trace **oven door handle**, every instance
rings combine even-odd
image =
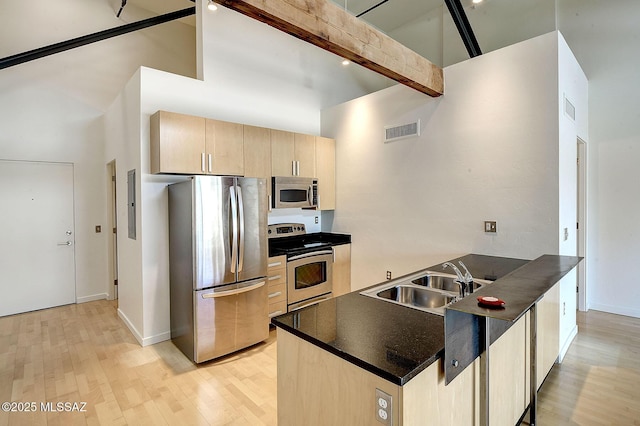
[[[314,299],[308,303],[304,304],[300,306],[297,306],[289,310],[289,312],[293,312],[316,304],[322,301],[328,300],[332,298],[329,294],[329,296],[319,297]]]
[[[291,257],[286,260],[288,261],[292,261],[309,257],[311,257],[323,255],[332,255],[333,251],[331,250],[323,250],[321,251],[317,251],[303,254]]]

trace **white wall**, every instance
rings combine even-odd
[[[396,276],[469,252],[532,259],[546,253],[557,254],[559,250],[560,210],[559,192],[558,55],[558,33],[552,33],[445,68],[446,94],[435,100],[399,85],[323,111],[322,131],[337,139],[337,206],[334,216],[333,231],[352,233],[352,277],[354,290],[384,280],[387,269]],[[402,124],[417,118],[421,119],[421,137],[382,144],[382,130],[385,125]],[[498,234],[483,233],[483,220],[497,220]]]
[[[559,4],[558,19],[560,28],[589,79],[589,103],[588,180],[587,255],[588,303],[591,308],[640,318],[640,292],[634,267],[640,257],[640,223],[637,219],[640,203],[637,184],[640,180],[640,169],[636,166],[640,161],[640,122],[638,115],[640,108],[640,87],[637,83],[640,58],[637,54],[637,41],[640,37],[640,28],[637,24],[637,18],[640,14],[640,3],[632,0],[619,0],[615,2],[601,2],[593,0],[562,0]]]
[[[108,282],[107,253],[106,193],[103,113],[138,67],[143,64],[187,75],[195,75],[195,29],[179,23],[169,23],[157,27],[107,40],[9,68],[0,71],[0,159],[69,162],[74,164],[74,195],[76,275],[76,298],[80,302],[107,297],[110,287]],[[108,0],[63,0],[55,2],[36,0],[32,2],[0,2],[0,58],[8,56],[145,18],[150,15],[129,5],[119,20],[115,18],[114,6]],[[95,225],[102,225],[104,231],[98,235],[94,231]]]
[[[143,310],[140,303],[145,297],[143,286],[142,259],[141,229],[137,229],[136,239],[128,238],[128,210],[127,205],[128,195],[127,174],[129,170],[136,170],[137,180],[140,180],[140,121],[128,119],[139,116],[140,106],[141,74],[139,70],[131,79],[104,115],[106,144],[104,159],[116,159],[116,190],[117,198],[116,213],[117,219],[118,267],[118,313],[128,326],[137,339],[144,334]],[[141,225],[141,208],[136,208],[136,223]],[[141,197],[140,191],[136,189],[136,204],[140,206]]]
[[[585,75],[562,35],[559,35],[558,46],[558,96],[559,148],[558,162],[559,168],[559,215],[558,254],[578,256],[578,233],[576,227],[578,219],[577,193],[578,189],[577,168],[577,146],[578,138],[589,144],[588,123],[589,118],[588,109],[588,82]],[[559,332],[560,342],[560,359],[563,358],[573,338],[577,334],[576,315],[577,303],[576,298],[577,268],[566,275],[560,282],[560,328]],[[567,99],[575,108],[575,119],[571,118],[565,111],[565,103]]]

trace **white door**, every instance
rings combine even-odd
[[[8,315],[68,304],[75,303],[75,277],[73,191],[73,165],[62,163],[7,161],[0,160],[0,292],[0,316]]]

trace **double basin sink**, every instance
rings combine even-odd
[[[440,272],[426,270],[391,281],[361,292],[360,294],[427,312],[444,315],[444,309],[450,304],[460,299],[460,285],[457,281],[457,276]],[[492,282],[473,278],[472,291],[474,291]]]

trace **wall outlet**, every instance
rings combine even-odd
[[[392,397],[388,394],[381,390],[377,388],[375,393],[376,401],[376,417],[377,421],[386,425],[392,425]]]
[[[391,280],[392,279],[392,275],[391,271],[387,271],[386,274],[386,278],[387,280]]]
[[[565,227],[564,230],[564,241],[567,241],[569,237],[569,232],[567,227]]]
[[[496,233],[497,231],[497,222],[495,221],[485,221],[484,224],[484,228],[485,232]]]
[[[319,217],[317,216],[315,216],[314,220],[316,225],[317,224],[319,223]]]

